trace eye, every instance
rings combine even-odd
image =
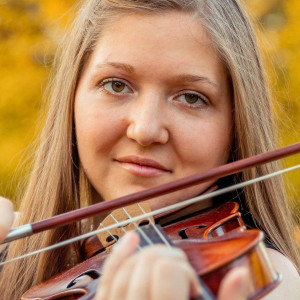
[[[101,82],[100,87],[104,89],[108,92],[114,94],[120,94],[129,93],[133,91],[128,87],[129,86],[120,80],[108,79]]]
[[[176,97],[176,100],[183,103],[184,104],[188,105],[190,107],[196,107],[194,108],[201,107],[207,105],[208,105],[208,100],[205,96],[194,93],[189,92],[180,95]]]
[[[200,97],[198,95],[187,93],[189,94],[184,94],[184,98],[187,103],[192,104],[198,103],[196,102],[198,101]]]

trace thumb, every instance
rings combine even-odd
[[[247,269],[243,267],[239,267],[230,271],[225,277],[222,281],[218,295],[218,299],[221,300],[245,300],[247,299],[250,292],[250,282],[251,282],[249,273]]]

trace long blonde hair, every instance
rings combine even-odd
[[[197,17],[206,29],[215,45],[231,79],[233,98],[235,130],[235,140],[231,158],[236,160],[276,148],[274,129],[271,115],[270,98],[254,32],[247,16],[237,0],[158,0],[154,1],[138,0],[90,0],[83,2],[69,34],[60,48],[54,64],[54,75],[48,87],[49,106],[44,128],[40,137],[33,169],[28,186],[22,200],[20,224],[29,223],[55,215],[90,203],[89,191],[90,186],[80,168],[74,131],[73,110],[75,91],[80,74],[107,22],[113,21],[116,15],[130,13],[163,13],[174,9]],[[292,220],[286,200],[282,179],[276,178],[244,189],[245,208],[251,213],[258,227],[265,231],[272,243],[300,269],[298,248],[295,243]],[[42,254],[5,266],[1,273],[0,293],[4,299],[19,299],[25,290],[80,260],[78,245],[73,245],[66,248]],[[7,258],[14,257],[26,252],[34,250],[75,235],[81,231],[80,225],[74,225],[42,233],[33,237],[12,243],[9,248]],[[279,163],[272,163],[243,172],[242,179],[246,180],[256,176],[272,172],[280,168]]]

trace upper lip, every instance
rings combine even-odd
[[[124,156],[126,157],[122,157],[115,160],[119,162],[120,162],[137,164],[143,166],[145,166],[163,170],[171,172],[170,171],[168,168],[163,165],[152,159],[139,157],[137,156]]]

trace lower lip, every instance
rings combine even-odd
[[[132,163],[123,162],[119,162],[122,167],[131,173],[135,175],[146,177],[151,177],[158,176],[162,174],[167,172],[167,171],[148,166],[144,166]]]

